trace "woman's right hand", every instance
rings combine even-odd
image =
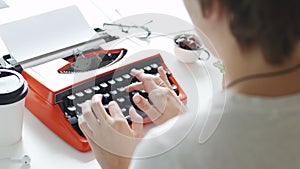
[[[137,107],[147,114],[154,124],[158,125],[163,123],[179,114],[183,111],[184,105],[176,94],[173,90],[167,78],[165,70],[161,67],[158,68],[159,77],[154,75],[146,74],[141,70],[132,69],[131,74],[137,78],[141,82],[133,83],[126,87],[126,91],[129,92],[136,90],[144,90],[148,93],[150,101],[153,103],[151,105],[148,100],[141,96],[142,95],[137,94],[133,96],[133,100]]]

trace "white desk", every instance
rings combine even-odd
[[[0,152],[11,157],[16,158],[20,157],[25,154],[29,154],[32,159],[30,169],[62,169],[66,168],[79,169],[93,169],[100,168],[92,153],[93,152],[81,153],[70,146],[52,132],[26,109],[24,120],[23,138],[22,141],[4,152]],[[212,67],[212,64],[216,59],[211,59],[205,63],[200,61],[194,64],[186,65],[179,62],[174,57],[170,58],[173,54],[173,42],[171,38],[165,37],[156,37],[158,38],[153,38],[147,43],[141,43],[141,47],[150,48],[160,50],[168,66],[174,74],[176,78],[187,94],[188,98],[188,104],[192,109],[196,107],[195,105],[201,104],[201,100],[209,98],[213,92],[219,90],[221,85],[220,79],[221,75],[218,70]],[[0,169],[17,169],[21,168],[21,165],[7,160],[0,160]],[[131,1],[134,3],[141,5],[136,12],[145,8],[141,2],[137,3],[137,1]],[[41,8],[36,10],[37,14],[40,9],[46,9],[46,7],[42,5],[43,2],[35,2],[41,5]],[[7,4],[18,4],[17,1],[9,0]],[[7,21],[13,20],[18,17],[14,15],[11,19],[6,17]],[[97,1],[88,1],[89,7],[94,6],[90,4],[92,2],[97,4]],[[177,3],[173,0],[168,0],[168,2],[172,2],[173,5]],[[212,83],[216,84],[217,88],[212,88]],[[99,12],[98,8],[93,7],[94,10]],[[162,11],[166,6],[160,6]],[[144,12],[152,11],[147,8]],[[126,8],[124,8],[118,12],[125,11]],[[0,9],[0,18],[3,14]],[[189,72],[192,73],[188,75],[184,72]],[[78,3],[84,3],[81,1],[75,1]],[[177,8],[177,14],[181,10]],[[87,16],[90,14],[82,12]],[[82,11],[88,11],[87,9]],[[171,11],[170,14],[174,14]],[[163,54],[165,52],[169,54]],[[130,1],[125,1],[129,3]]]
[[[99,168],[99,167],[91,152],[83,153],[77,151],[62,140],[51,131],[34,116],[30,112],[26,110],[25,115],[24,123],[23,140],[11,150],[11,156],[15,157],[19,157],[25,154],[29,154],[32,159],[32,163],[30,168],[35,169],[47,168],[51,169],[56,168],[91,169]],[[173,58],[170,59],[164,58],[168,66],[174,74],[180,85],[182,86],[188,97],[188,107],[193,110],[196,110],[197,105],[203,103],[203,101],[212,95],[211,81],[210,77],[214,77],[215,83],[221,84],[218,80],[220,76],[216,69],[210,66],[213,59],[206,63],[200,62],[190,65],[185,65]],[[152,40],[157,42],[153,43],[161,47],[156,49],[164,48],[164,51],[169,51],[172,55],[172,40],[164,38],[164,42],[161,38],[157,38]],[[0,168],[20,168],[20,164],[2,160],[0,163]],[[189,72],[193,73],[190,75],[185,74],[185,72]],[[162,54],[163,57],[171,55]],[[158,41],[165,45],[159,45]],[[207,76],[209,71],[211,76]],[[196,78],[191,78],[193,76]]]

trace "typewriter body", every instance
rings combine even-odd
[[[66,142],[78,150],[83,152],[90,151],[90,147],[86,139],[80,129],[77,120],[78,116],[81,112],[80,106],[84,101],[89,99],[95,94],[101,93],[104,96],[102,102],[105,108],[109,101],[115,100],[120,107],[129,124],[131,123],[128,113],[129,107],[133,105],[139,113],[144,119],[144,123],[149,123],[150,121],[148,117],[134,105],[131,98],[137,92],[146,98],[149,96],[145,91],[135,91],[130,93],[124,92],[124,87],[138,80],[129,73],[132,68],[141,69],[146,73],[157,75],[157,68],[162,65],[167,72],[167,74],[170,82],[174,90],[182,101],[185,102],[187,98],[184,92],[171,73],[168,69],[162,57],[159,53],[146,55],[141,55],[138,57],[131,57],[140,47],[130,44],[121,44],[116,46],[111,44],[119,43],[115,40],[92,49],[89,49],[76,54],[53,60],[31,68],[24,69],[22,73],[29,85],[29,92],[26,98],[26,107],[41,121],[50,129]],[[114,46],[113,50],[110,46]]]

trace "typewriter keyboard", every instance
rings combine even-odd
[[[148,94],[144,91],[134,91],[129,93],[124,90],[124,87],[130,84],[139,81],[130,74],[131,69],[142,69],[146,73],[154,75],[158,75],[157,67],[162,66],[167,69],[160,55],[155,55],[155,56],[144,59],[128,65],[124,66],[112,71],[102,74],[94,78],[74,86],[70,89],[61,92],[56,95],[55,100],[59,105],[66,118],[79,135],[84,136],[78,125],[78,115],[81,114],[81,104],[87,100],[92,98],[93,94],[102,94],[103,96],[102,102],[108,114],[109,112],[107,106],[109,102],[113,100],[117,102],[127,120],[130,125],[131,122],[128,111],[132,105],[142,117],[147,121],[147,115],[143,112],[134,104],[132,100],[132,96],[138,93],[142,96],[148,99]],[[167,75],[173,89],[177,95],[183,95],[184,100],[185,95],[176,81],[170,72],[168,72]]]

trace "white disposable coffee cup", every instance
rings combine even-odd
[[[210,58],[210,54],[208,50],[206,50],[204,46],[200,40],[195,35],[191,34],[181,34],[176,36],[175,35],[174,42],[174,53],[178,60],[184,63],[188,63],[188,64],[196,62],[198,60],[207,60]],[[177,39],[182,36],[193,36],[198,39],[199,44],[199,48],[195,50],[185,49],[180,47],[176,42]],[[204,56],[205,55],[207,56]]]
[[[12,145],[20,141],[22,137],[23,122],[23,118],[25,106],[25,97],[28,91],[28,87],[27,83],[22,76],[22,75],[15,71],[4,69],[0,69],[0,147]]]

